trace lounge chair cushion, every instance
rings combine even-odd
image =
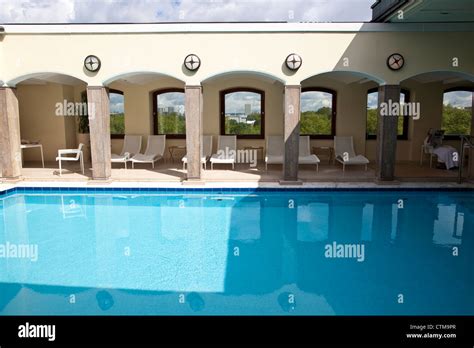
[[[319,158],[316,155],[312,154],[313,155],[305,156],[299,156],[298,162],[300,163],[298,164],[316,164],[320,162]]]
[[[235,163],[235,156],[230,156],[227,158],[222,158],[217,154],[213,154],[210,159],[211,162],[216,163]]]
[[[207,157],[201,157],[201,163],[206,163],[207,161]],[[187,157],[187,155],[185,155],[182,159],[183,162],[186,163],[188,162]]]
[[[157,154],[155,155],[136,154],[131,160],[131,161],[136,162],[153,162],[157,160],[162,158],[162,156]]]
[[[369,160],[365,157],[362,155],[356,155],[358,156],[351,157],[347,160],[345,162],[341,156],[338,156],[337,160],[341,163],[348,165],[352,165],[352,164],[356,165],[360,165],[369,164]]]
[[[123,162],[129,159],[129,157],[128,153],[124,155],[112,154],[111,155],[111,161],[114,162]]]
[[[281,155],[268,155],[266,156],[265,157],[265,162],[268,164],[283,164],[283,156]]]

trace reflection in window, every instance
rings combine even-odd
[[[329,138],[335,135],[335,122],[336,92],[328,90],[304,89],[301,95],[301,114],[300,129],[301,135],[309,135],[318,138]]]
[[[398,205],[399,204],[392,204],[391,225],[391,240],[394,241],[397,237],[398,217],[399,210]]]
[[[264,91],[250,89],[234,89],[221,92],[221,135],[236,135],[242,138],[263,138],[264,134]]]
[[[179,89],[171,89],[169,90],[156,91],[153,95],[154,123],[154,134],[164,134],[169,137],[184,138],[186,133],[185,122],[185,95],[183,90]]]
[[[443,96],[443,110],[441,127],[445,132],[446,135],[469,135],[471,132],[472,110],[473,106],[473,92],[469,90],[454,90],[445,92]]]
[[[327,240],[329,233],[329,204],[325,203],[310,203],[306,205],[299,205],[297,209],[297,219],[298,223],[297,240],[303,242],[315,242]]]
[[[371,241],[372,239],[373,225],[373,219],[374,205],[372,204],[366,204],[363,209],[362,214],[362,223],[361,240],[364,241]]]
[[[448,205],[444,205],[438,204],[438,216],[434,223],[433,243],[436,244],[446,245],[461,244],[461,238],[463,230],[464,222],[464,214],[457,212],[457,206],[454,204]]]
[[[261,214],[261,205],[260,200],[251,201],[245,201],[241,204],[237,204],[232,207],[232,217],[230,229],[230,239],[234,240],[249,241],[261,239],[261,226],[260,222]],[[241,223],[245,220],[245,224]]]

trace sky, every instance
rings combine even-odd
[[[294,22],[307,21],[324,22],[371,21],[371,6],[376,0],[0,0],[0,23],[87,23],[130,22],[181,22],[232,21],[285,21]],[[472,104],[469,94],[454,93],[445,96],[444,102],[464,107]],[[327,102],[324,98],[302,98],[302,110],[317,109]],[[123,99],[115,98],[113,103],[115,112],[123,109]],[[376,103],[376,95],[369,97],[369,107],[374,107]],[[229,109],[238,109],[237,105],[229,100]],[[169,99],[168,103],[176,104],[181,102]]]
[[[324,22],[359,21],[371,21],[371,6],[376,0],[0,0],[0,23],[96,23],[119,22],[162,22],[250,21],[287,21],[291,22],[308,21]]]

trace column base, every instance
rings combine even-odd
[[[2,177],[0,181],[3,183],[17,183],[24,180],[23,176],[18,176],[20,177]]]
[[[92,178],[86,183],[89,185],[95,185],[106,184],[110,184],[114,181],[110,178]]]
[[[400,185],[400,181],[399,181],[395,179],[384,179],[376,178],[374,181],[375,184],[380,185]]]
[[[189,179],[186,179],[181,182],[183,186],[196,185],[204,186],[206,182],[201,179],[195,178],[196,179],[191,178],[187,178]]]
[[[300,180],[279,180],[279,184],[282,185],[296,186],[300,186],[304,183]]]

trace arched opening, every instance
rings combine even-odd
[[[169,75],[158,72],[148,71],[133,71],[113,76],[104,80],[104,85],[109,88],[109,93],[111,105],[111,127],[114,120],[114,108],[123,103],[123,134],[115,135],[111,132],[112,154],[120,154],[124,149],[124,135],[136,135],[141,136],[141,153],[145,153],[150,136],[157,135],[165,135],[165,147],[163,153],[163,159],[155,163],[154,167],[149,163],[134,163],[134,171],[125,170],[124,164],[112,164],[112,178],[125,180],[135,176],[139,176],[144,179],[163,179],[175,181],[184,178],[184,173],[180,170],[182,165],[180,159],[185,153],[186,142],[185,138],[184,81]],[[121,98],[113,95],[114,91],[120,91]],[[118,123],[119,118],[114,121]],[[114,101],[118,102],[114,106]],[[119,115],[121,110],[117,110]]]
[[[280,179],[281,168],[265,171],[264,159],[266,148],[266,138],[273,135],[283,135],[284,112],[283,108],[284,96],[284,81],[278,77],[263,72],[253,71],[229,71],[210,76],[202,81],[203,91],[203,134],[213,136],[213,155],[218,152],[219,137],[228,136],[235,137],[236,146],[239,154],[236,159],[234,172],[230,165],[220,164],[215,165],[213,171],[204,172],[203,177],[210,178],[219,175],[226,179],[234,179],[238,180],[247,179],[261,180],[270,179]]]
[[[419,117],[410,117],[408,141],[403,149],[405,159],[413,164],[410,169],[399,166],[399,171],[395,174],[401,178],[410,179],[416,177],[440,180],[456,180],[458,173],[457,169],[460,161],[452,161],[447,158],[459,157],[461,153],[461,136],[468,136],[473,135],[473,117],[472,112],[474,80],[474,75],[456,71],[427,71],[401,81],[401,85],[409,89],[411,101],[419,108]],[[469,160],[468,150],[463,162],[467,167]],[[432,146],[439,148],[434,150]]]
[[[71,149],[76,149],[81,141],[81,129],[79,119],[83,116],[87,117],[87,104],[82,102],[81,93],[86,87],[86,82],[70,75],[48,72],[41,72],[22,76],[9,81],[8,85],[16,85],[19,108],[22,162],[23,166],[22,175],[29,179],[42,179],[57,178],[59,173],[57,160],[58,150]],[[90,174],[90,157],[85,159],[85,172],[83,176],[79,161],[68,161],[65,166],[67,178],[86,179]],[[84,152],[89,152],[88,144],[85,144]]]
[[[6,85],[14,87],[19,84],[28,85],[35,84],[54,83],[68,85],[76,85],[80,83],[87,83],[79,77],[64,73],[51,71],[49,72],[35,72],[19,76],[12,79],[6,82]]]
[[[371,89],[377,89],[379,85],[385,83],[380,78],[356,71],[332,71],[317,74],[302,80],[300,135],[310,135],[311,141],[311,151],[319,157],[321,161],[318,178],[326,178],[332,180],[340,176],[340,180],[345,180],[346,176],[350,175],[359,179],[373,179],[376,155],[375,150],[375,141],[373,147],[367,143],[366,132],[367,106],[367,91]],[[366,172],[362,166],[348,166],[344,169],[349,173],[342,172],[342,166],[336,161],[334,136],[352,137],[353,146],[356,154],[367,157],[370,163]],[[312,178],[305,171],[301,171],[300,176],[304,179]]]
[[[277,82],[285,85],[285,80],[279,77],[269,73],[261,71],[253,70],[233,70],[231,71],[225,71],[213,74],[204,78],[200,83],[209,83],[214,81],[223,80],[230,78],[241,77],[243,78],[248,77],[273,83]]]

